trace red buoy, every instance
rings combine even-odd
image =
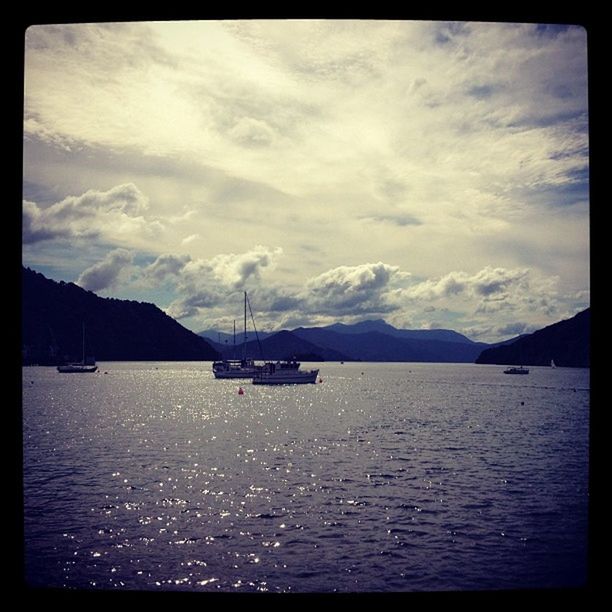
[[[242,387],[239,387],[238,393],[239,395],[243,395],[244,393],[244,391]]]

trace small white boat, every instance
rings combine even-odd
[[[57,366],[57,371],[61,373],[92,373],[97,371],[98,367],[95,365],[88,365],[80,363],[73,363],[69,364]]]
[[[308,370],[300,370],[300,363],[294,360],[285,360],[287,361],[268,362],[253,376],[253,384],[281,385],[286,384],[299,384],[316,383],[317,378],[319,371],[318,369]]]
[[[80,362],[66,364],[57,366],[57,371],[60,373],[93,373],[99,369],[95,364],[95,360],[92,359],[93,363],[87,363],[85,355],[85,327],[83,323],[82,332],[82,361]]]
[[[555,360],[551,360],[550,365],[551,368],[555,368],[557,367],[554,361]]]
[[[511,367],[504,370],[504,374],[511,374],[524,375],[529,374],[529,369],[525,368],[522,366],[518,367]]]

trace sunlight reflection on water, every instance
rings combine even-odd
[[[60,376],[51,368],[24,368],[24,380],[36,382],[23,388],[25,526],[27,578],[31,584],[72,588],[108,588],[233,591],[388,591],[520,588],[581,585],[586,574],[589,370],[533,368],[528,381],[509,380],[494,366],[439,364],[320,364],[323,384],[271,388],[242,384],[245,393],[239,396],[236,381],[215,381],[207,363],[107,363],[101,369],[109,375]]]

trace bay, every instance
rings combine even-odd
[[[467,364],[379,363],[307,364],[321,369],[319,384],[276,387],[254,386],[247,381],[214,380],[209,362],[106,362],[95,375],[58,374],[52,367],[22,368],[25,563],[27,584],[65,589],[293,592],[415,592],[581,587],[586,582],[589,491],[589,369],[531,368],[529,376],[504,376],[502,367]]]

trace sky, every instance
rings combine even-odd
[[[193,332],[212,329],[229,332],[242,315],[243,291],[247,291],[258,328],[265,331],[381,318],[401,329],[449,328],[482,342],[497,342],[567,318],[590,306],[589,177],[587,34],[581,26],[519,23],[376,20],[213,20],[203,21],[96,23],[30,26],[25,35],[22,263],[54,280],[71,281],[101,296],[152,302]]]

